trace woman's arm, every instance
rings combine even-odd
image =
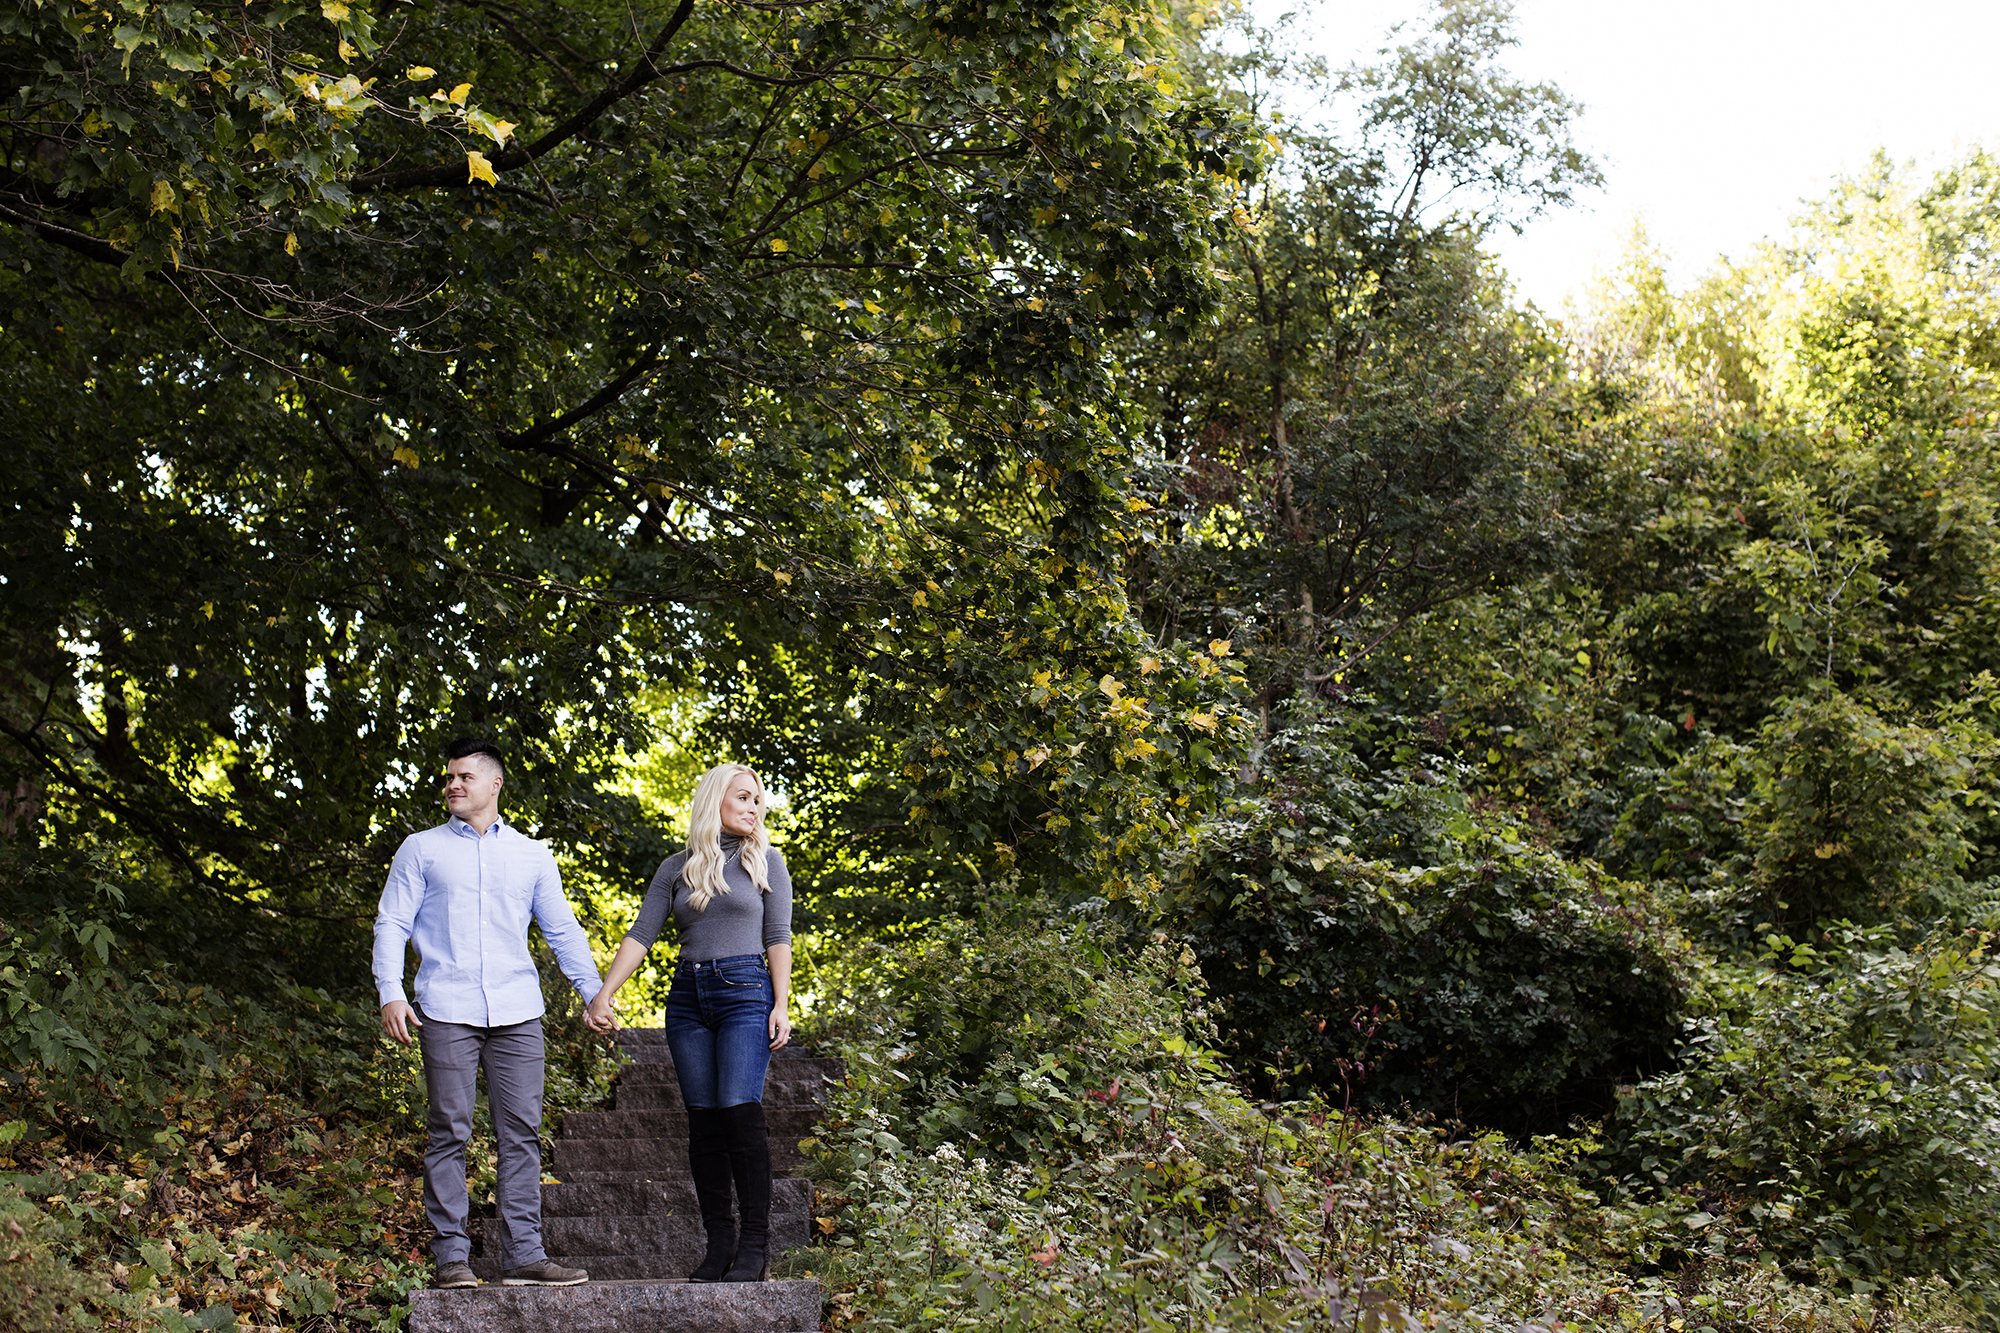
[[[792,946],[788,943],[769,945],[766,955],[773,986],[774,1002],[769,1021],[770,1048],[775,1051],[789,1043],[791,1026],[788,1011],[792,956]]]
[[[607,1021],[615,1028],[615,1018],[612,1013],[613,1000],[616,992],[636,971],[647,953],[647,948],[628,936],[622,940],[613,961],[606,973],[603,985],[587,1008],[587,1014],[601,1023]]]

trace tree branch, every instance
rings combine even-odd
[[[54,224],[11,205],[4,197],[0,197],[0,216],[20,227],[37,235],[49,243],[69,250],[101,263],[122,266],[130,257],[128,253],[85,233]]]
[[[526,148],[516,147],[495,155],[491,163],[496,172],[514,169],[538,159],[585,130],[613,106],[665,73],[656,60],[691,15],[694,0],[682,0],[658,36],[623,79],[609,86],[593,100]],[[464,184],[465,167],[460,161],[388,172],[367,172],[350,180],[349,187],[358,191],[399,190]]]
[[[516,433],[499,438],[496,442],[500,447],[519,450],[536,450],[573,425],[595,414],[616,401],[642,375],[661,364],[655,347],[649,349],[627,369],[583,403],[555,417]]]

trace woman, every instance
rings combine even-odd
[[[689,1165],[707,1238],[706,1256],[689,1281],[758,1282],[768,1277],[771,1175],[768,1131],[761,1099],[771,1054],[788,1043],[792,886],[781,855],[770,846],[763,820],[764,789],[755,771],[741,764],[722,764],[704,774],[693,795],[687,848],[667,858],[653,877],[638,917],[622,941],[590,1010],[599,1021],[610,1020],[613,995],[637,968],[670,914],[678,929],[681,950],[665,1008],[665,1029],[689,1123]],[[732,1179],[740,1228],[731,1218]]]

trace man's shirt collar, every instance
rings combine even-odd
[[[481,836],[468,822],[461,817],[454,814],[449,817],[447,826],[456,835],[477,838]],[[495,823],[488,829],[488,835],[494,835],[505,826],[504,816],[496,816]]]

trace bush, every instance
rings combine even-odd
[[[14,1182],[0,1180],[0,1255],[4,1255],[6,1278],[0,1282],[0,1327],[22,1333],[63,1333],[91,1322],[87,1310],[110,1299],[111,1289],[99,1280],[77,1272],[57,1257],[59,1227],[28,1201]],[[0,1126],[0,1141],[11,1139],[20,1126]]]
[[[383,1038],[372,997],[350,1004],[247,961],[224,972],[204,965],[201,985],[161,949],[126,900],[142,890],[102,861],[37,857],[0,880],[0,1043],[9,1058],[0,1107],[0,1241],[19,1251],[19,1289],[0,1288],[0,1328],[99,1324],[175,1333],[201,1328],[394,1328],[430,1269],[421,1204],[420,1059]],[[548,1001],[549,1081],[544,1124],[552,1134],[562,1111],[600,1101],[614,1062],[603,1041],[586,1031],[574,995],[539,946]],[[474,1132],[490,1143],[490,1121],[482,1102]],[[352,948],[365,958],[366,932],[354,929]],[[473,1161],[489,1156],[476,1140]]]
[[[382,1060],[373,1004],[354,1005],[272,973],[256,975],[254,998],[240,969],[191,981],[172,961],[145,950],[145,924],[126,911],[126,887],[99,861],[49,859],[9,864],[0,909],[0,1039],[9,1071],[0,1094],[0,1118],[25,1120],[33,1140],[61,1134],[72,1148],[173,1156],[183,1144],[182,1108],[213,1099],[224,1086],[255,1084],[255,1095],[284,1097],[374,1119],[409,1117],[420,1089],[411,1061]]]
[[[1730,1217],[1778,1259],[1866,1284],[1893,1273],[1941,1275],[1970,1298],[2000,1310],[2000,1230],[1994,1171],[2000,1166],[2000,1006],[1994,998],[2000,970],[1988,957],[1989,933],[1935,936],[1912,948],[1900,948],[1886,931],[1842,927],[1819,946],[1772,935],[1761,966],[1720,969],[1707,983],[1714,1014],[1692,1025],[1677,1068],[1624,1090],[1612,1128],[1617,1149],[1610,1159],[1633,1197],[1680,1200],[1697,1228]]]
[[[1552,1142],[1523,1153],[1494,1133],[1457,1141],[1428,1127],[1343,1115],[1316,1101],[1258,1108],[1227,1080],[1225,1068],[1203,1046],[1199,977],[1175,944],[1158,941],[1133,954],[1115,949],[1093,928],[992,922],[943,926],[892,951],[856,951],[844,963],[855,978],[814,1040],[839,1046],[851,1076],[833,1095],[814,1150],[821,1245],[789,1256],[788,1267],[828,1282],[831,1330],[1199,1331],[1277,1330],[1707,1327],[1738,1333],[1856,1327],[1945,1329],[1961,1313],[1935,1288],[1899,1286],[1865,1299],[1802,1288],[1737,1254],[1743,1234],[1727,1219],[1697,1237],[1661,1208],[1607,1212],[1572,1182],[1576,1150]],[[1678,1272],[1636,1271],[1624,1263],[1633,1238],[1672,1237],[1691,1250]],[[1613,1237],[1626,1247],[1605,1263]]]
[[[1890,921],[1923,890],[1951,881],[1972,855],[1959,798],[1973,773],[1973,759],[1991,754],[1991,738],[1971,731],[1892,723],[1855,699],[1827,689],[1790,702],[1765,723],[1757,743],[1758,799],[1752,817],[1755,834],[1755,875],[1767,919],[1786,929],[1844,917],[1870,922]]]
[[[1348,854],[1325,826],[1307,826],[1271,801],[1211,827],[1182,916],[1207,984],[1218,999],[1223,1051],[1271,1092],[1316,1090],[1341,1106],[1402,1107],[1519,1133],[1559,1128],[1576,1114],[1607,1111],[1615,1084],[1664,1066],[1679,1022],[1680,987],[1670,962],[1678,947],[1643,891],[1529,845],[1507,824],[1459,817],[1446,864],[1404,869]]]

